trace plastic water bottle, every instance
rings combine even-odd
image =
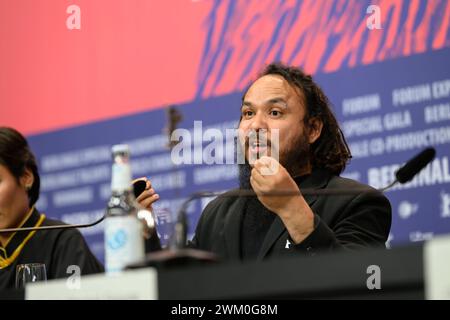
[[[137,216],[142,214],[143,209],[138,204],[133,193],[131,181],[132,179],[131,168],[129,160],[130,158],[129,146],[123,145],[114,145],[112,148],[113,161],[112,170],[112,179],[111,184],[112,194],[107,206],[107,216],[105,220],[105,269],[108,274],[113,274],[124,270],[127,265],[144,259],[145,255],[145,242],[143,234],[144,228],[142,221]]]

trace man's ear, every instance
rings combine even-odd
[[[20,183],[22,187],[23,187],[27,190],[31,189],[32,184],[33,186],[34,180],[34,176],[32,172],[29,168],[26,168],[23,175],[20,178]]]
[[[312,144],[320,137],[323,126],[323,122],[318,118],[314,117],[315,118],[311,118],[308,122],[309,126],[308,139],[309,144]]]

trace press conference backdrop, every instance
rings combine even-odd
[[[426,146],[436,146],[437,158],[409,184],[387,191],[393,210],[393,224],[387,245],[393,246],[428,239],[439,234],[450,233],[450,2],[445,0],[379,1],[147,1],[2,1],[0,7],[1,58],[0,124],[13,126],[26,133],[39,161],[43,189],[37,207],[49,216],[70,223],[83,223],[95,220],[102,215],[110,193],[111,145],[125,142],[131,146],[134,177],[148,176],[161,198],[155,205],[159,232],[164,242],[169,237],[175,213],[188,195],[199,190],[224,190],[237,186],[237,166],[225,163],[226,156],[233,153],[233,140],[225,141],[226,129],[237,128],[242,93],[266,63],[277,60],[303,67],[314,76],[329,97],[349,143],[353,158],[343,175],[377,187],[385,186],[393,180],[395,169]],[[189,129],[195,142],[190,159],[194,162],[202,159],[201,146],[216,150],[216,163],[173,164],[168,147],[166,108],[174,104],[184,118],[177,127]],[[103,224],[82,231],[95,254],[103,259]],[[210,199],[202,199],[189,208],[190,236],[194,230],[202,209]],[[207,137],[209,128],[221,128],[224,137]],[[220,150],[225,144],[229,147],[223,155]]]

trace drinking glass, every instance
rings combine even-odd
[[[30,263],[28,264],[21,264],[16,266],[16,288],[19,289],[24,288],[27,283],[41,281],[47,281],[46,269],[45,264],[41,263]]]

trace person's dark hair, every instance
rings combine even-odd
[[[287,66],[281,63],[274,63],[267,65],[258,78],[267,75],[278,75],[283,77],[288,83],[301,90],[306,107],[306,115],[303,121],[305,126],[308,127],[310,119],[315,118],[322,120],[323,126],[320,137],[310,146],[310,157],[312,168],[324,168],[335,174],[339,175],[344,170],[347,163],[352,156],[344,136],[334,115],[331,109],[331,104],[321,88],[313,81],[312,77],[299,68],[291,66]],[[246,91],[243,97],[245,97]]]
[[[6,167],[16,179],[19,182],[20,177],[24,174],[27,168],[33,173],[34,179],[32,186],[28,191],[29,203],[30,207],[34,205],[39,198],[40,188],[40,179],[34,154],[31,151],[27,141],[21,133],[12,128],[4,127],[0,127],[0,164]]]

